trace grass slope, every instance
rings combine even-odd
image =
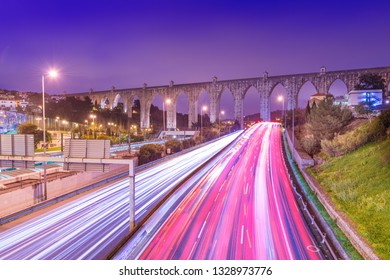
[[[331,159],[311,172],[316,178],[323,188],[329,193],[337,208],[347,214],[356,225],[357,229],[360,233],[372,246],[377,254],[383,259],[390,260],[390,139],[381,142],[371,143],[366,145],[351,153],[341,157]]]

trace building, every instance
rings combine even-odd
[[[377,89],[379,90],[353,90],[349,92],[348,97],[348,106],[356,106],[362,103],[363,103],[374,109],[378,106],[382,105],[383,101],[383,93],[381,89]]]
[[[309,102],[309,106],[311,109],[314,105],[315,104],[317,105],[319,102],[325,100],[327,98],[333,98],[333,95],[331,94],[317,93],[312,95],[311,94]]]
[[[3,109],[7,108],[11,109],[15,109],[16,107],[16,102],[15,100],[7,99],[1,99],[0,102],[0,108]]]
[[[345,96],[336,96],[333,101],[333,104],[336,105],[341,106],[343,107],[348,106],[348,95],[343,95]]]
[[[25,100],[17,100],[16,102],[16,106],[19,107],[23,108],[24,109],[29,105],[29,104],[30,103]]]

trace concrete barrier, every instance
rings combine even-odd
[[[28,208],[42,202],[43,194],[43,183],[38,179],[35,183],[27,184],[9,189],[5,186],[5,190],[0,191],[0,218]],[[73,175],[47,181],[48,200],[50,200],[70,192],[75,191],[81,188],[103,180],[109,176],[112,176],[112,172],[110,174],[101,172],[83,172],[79,173],[68,173]],[[110,166],[111,171],[117,172],[119,173],[125,171],[127,167],[116,165]]]
[[[309,167],[314,165],[314,160],[310,158],[308,158],[298,152],[295,147],[293,147],[292,141],[291,141],[289,133],[285,133],[289,147],[292,152],[294,160],[300,168],[304,168]],[[297,143],[296,139],[295,138],[294,143],[296,147]]]

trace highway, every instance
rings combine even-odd
[[[152,231],[152,225],[147,226],[149,234],[153,231],[153,239],[149,236],[135,257],[139,259],[213,259],[218,260],[241,259],[278,259],[282,260],[301,259],[324,259],[297,205],[287,172],[283,162],[281,140],[281,129],[278,124],[268,123],[262,123],[254,126],[245,132],[239,143],[228,153],[221,158],[215,165],[201,180],[195,179],[187,182],[191,189],[181,202],[172,202],[175,210],[164,217],[160,217],[163,223],[157,223]],[[118,258],[123,258],[123,251],[119,253]],[[133,238],[143,238],[137,235]],[[136,239],[138,244],[143,243]]]
[[[128,201],[129,197],[128,180],[123,179],[106,187],[83,196],[38,216],[29,219],[15,226],[5,225],[0,226],[0,259],[18,260],[23,259],[102,259],[128,232],[129,224]],[[214,156],[238,137],[241,132],[237,132],[210,144],[178,156],[136,173],[136,184],[135,188],[136,204],[136,223],[144,218],[149,212],[162,198],[200,165]],[[222,155],[212,160],[217,161]]]

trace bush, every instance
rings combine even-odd
[[[183,140],[182,145],[183,143],[183,149],[187,149],[195,146],[196,144],[195,140],[192,138],[187,139]]]
[[[372,128],[372,124],[370,125],[364,125],[353,131],[350,131],[342,135],[336,135],[333,140],[322,140],[321,145],[322,151],[328,155],[333,156],[340,156],[353,151],[370,141],[372,132],[371,133]]]
[[[165,145],[166,149],[170,149],[171,151],[171,153],[175,153],[179,152],[183,150],[183,143],[181,141],[177,140],[170,140],[165,143]]]
[[[138,160],[139,158],[139,163],[140,165],[156,160],[161,158],[164,151],[164,146],[155,144],[145,144],[140,148],[139,155]]]
[[[301,144],[303,149],[312,157],[320,151],[321,147],[320,142],[314,138],[312,137],[306,137],[302,139],[301,140]]]
[[[328,98],[318,103],[318,106],[312,108],[308,117],[308,127],[309,131],[317,140],[321,140],[325,139],[330,140],[346,126],[353,119],[351,111],[347,108],[343,108],[337,105],[333,104],[333,98]]]
[[[143,135],[137,136],[131,135],[131,142],[141,142],[145,140]]]

